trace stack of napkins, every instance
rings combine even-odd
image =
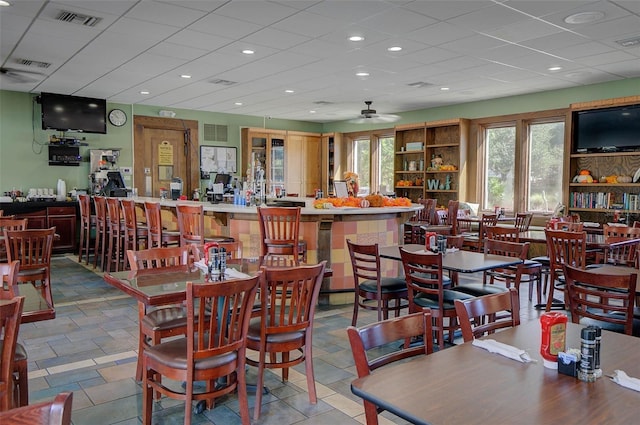
[[[204,259],[200,259],[199,261],[195,262],[194,263],[195,266],[202,271],[206,273],[207,271],[208,273],[208,265],[206,264]]]
[[[237,279],[243,279],[248,278],[251,276],[249,275],[241,272],[235,269],[229,267],[225,269],[225,276],[226,278]]]
[[[482,340],[478,339],[473,339],[472,345],[485,349],[492,353],[496,353],[509,358],[525,363],[534,361],[525,350],[522,350],[512,346],[490,339],[486,339]]]
[[[619,370],[615,370],[611,380],[622,386],[636,391],[640,391],[640,379],[628,376],[624,371]]]

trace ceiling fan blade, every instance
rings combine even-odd
[[[33,71],[23,70],[8,68],[0,68],[0,77],[4,78],[12,82],[17,83],[31,83],[39,81],[46,75],[44,74]]]
[[[361,116],[357,118],[347,121],[350,123],[359,124],[363,124],[372,123],[370,124],[379,123],[389,123],[397,121],[400,117],[398,115],[388,114],[381,114],[378,115]]]

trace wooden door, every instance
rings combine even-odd
[[[143,196],[159,197],[161,188],[170,189],[170,182],[173,177],[180,177],[183,182],[183,193],[189,198],[195,188],[199,188],[198,125],[197,121],[190,121],[174,119],[136,116],[134,120],[135,129],[134,142],[134,187],[138,188],[138,193]]]

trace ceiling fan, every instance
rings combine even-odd
[[[351,123],[361,124],[366,123],[388,123],[397,121],[400,117],[398,115],[390,114],[378,114],[377,111],[371,108],[372,101],[365,101],[366,109],[361,110],[361,113],[359,117],[348,121]]]
[[[43,79],[46,75],[40,72],[24,70],[12,68],[0,68],[0,78],[5,79],[9,82],[16,83],[31,83],[39,81]]]

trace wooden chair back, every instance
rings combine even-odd
[[[500,329],[513,327],[520,325],[519,300],[519,296],[516,288],[510,288],[507,292],[486,295],[464,300],[455,300],[455,304],[456,312],[458,316],[464,342],[467,342],[484,335],[491,334]]]
[[[451,230],[452,234],[455,234],[457,229],[457,218],[459,207],[459,201],[455,200],[449,200],[446,220],[446,224],[451,226]]]
[[[547,252],[550,259],[550,268],[553,275],[554,270],[560,273],[564,264],[583,269],[586,265],[586,232],[579,232],[545,229],[547,248]]]
[[[0,232],[6,229],[9,230],[23,230],[27,228],[28,219],[20,219],[0,217]]]
[[[141,250],[127,250],[127,254],[129,261],[130,267],[132,271],[143,269],[153,269],[188,265],[190,261],[191,248],[187,245],[176,247],[158,247]]]
[[[517,213],[515,217],[515,227],[521,232],[529,231],[528,230],[529,228],[533,217],[533,213]]]
[[[630,266],[633,267],[636,259],[640,250],[640,237],[633,239],[629,239],[625,237],[608,237],[607,240],[608,245],[607,246],[602,253],[597,253],[596,258],[596,263],[604,262],[610,264]]]
[[[110,232],[117,231],[119,234],[119,231],[122,227],[122,212],[120,203],[120,199],[115,197],[106,197],[107,215],[107,221],[110,231]]]
[[[203,245],[204,243],[204,213],[202,204],[180,204],[176,205],[178,224],[180,235],[180,245],[193,244],[193,243]]]
[[[56,227],[52,227],[48,229],[4,230],[5,243],[8,249],[7,253],[9,262],[17,260],[20,262],[20,273],[27,272],[44,268],[50,268],[50,264],[53,241]]]
[[[435,217],[435,211],[437,199],[433,198],[429,198],[425,199],[421,199],[417,202],[422,205],[423,205],[423,209],[418,211],[414,217],[416,221],[421,221],[430,223],[437,224]]]
[[[81,194],[77,196],[80,214],[81,221],[88,223],[90,223],[91,219],[91,199],[90,195]]]
[[[17,408],[4,412],[0,412],[0,423],[15,425],[71,425],[72,402],[73,396],[73,392],[64,392],[58,394],[53,401],[37,403]]]
[[[632,227],[636,228],[640,228],[640,221],[635,221],[634,220],[633,225]]]
[[[292,255],[295,261],[298,261],[298,249],[300,218],[300,207],[257,207],[260,226],[261,248],[261,255],[276,254]]]
[[[13,403],[14,361],[20,323],[24,300],[24,297],[15,297],[8,301],[0,304],[0,335],[3,336],[0,354],[0,411],[7,411],[13,407]]]
[[[488,226],[485,228],[487,235],[487,239],[499,240],[503,241],[514,242],[519,242],[520,234],[520,230],[516,227],[509,227],[499,226],[493,225],[495,226]]]
[[[597,274],[564,264],[563,269],[567,287],[568,305],[572,322],[581,323],[582,319],[586,319],[586,323],[592,324],[595,320],[602,328],[632,335],[633,329],[633,313],[637,281],[637,273],[625,275],[609,275]]]
[[[609,238],[617,238],[636,239],[640,239],[640,227],[624,226],[613,226],[605,224],[603,226],[603,234],[606,241]]]
[[[0,282],[2,285],[0,289],[0,299],[5,300],[9,300],[18,295],[18,290],[16,287],[19,268],[19,261],[15,260],[14,261],[5,263],[4,262],[0,263]]]
[[[148,229],[148,237],[147,248],[162,247],[162,233],[161,208],[160,204],[156,202],[147,202],[144,202],[145,215]]]
[[[546,229],[562,231],[571,232],[583,232],[584,223],[582,222],[565,221],[561,220],[556,222],[547,222]]]
[[[439,311],[443,311],[444,296],[443,298],[444,288],[443,283],[442,254],[429,254],[409,252],[400,247],[400,252],[404,270],[408,291],[408,297],[411,312],[416,312],[415,307],[412,311],[411,307],[414,303],[414,298],[421,294],[437,298]]]
[[[447,248],[453,248],[462,249],[462,248],[464,244],[464,235],[446,235],[447,244]]]

